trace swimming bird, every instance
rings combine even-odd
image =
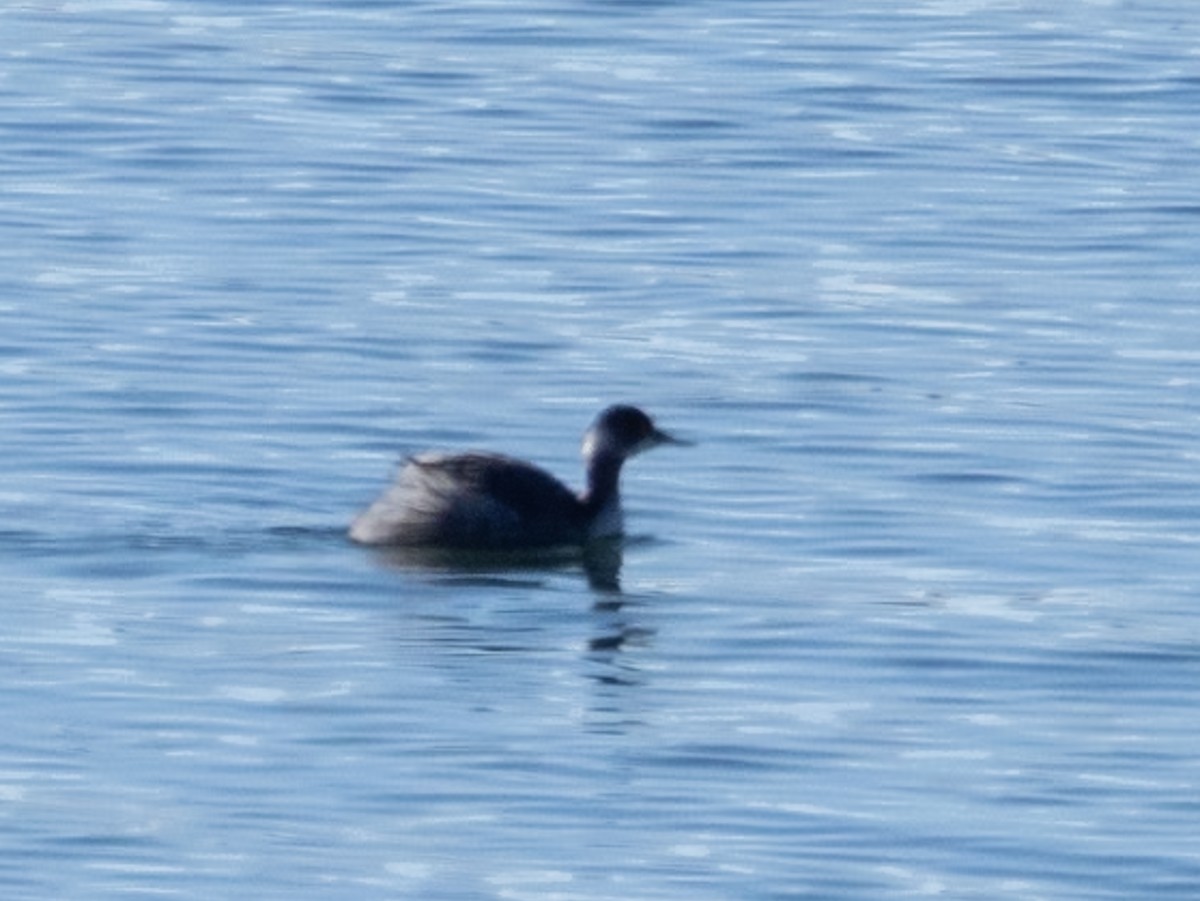
[[[594,539],[621,535],[624,526],[619,493],[619,475],[625,460],[661,444],[687,444],[657,428],[648,415],[634,406],[614,405],[601,412],[584,436],[582,450],[586,471],[586,487],[577,494],[549,473],[533,464],[499,454],[482,452],[421,454],[408,458],[392,485],[350,525],[350,539],[366,545],[510,550],[584,544]]]

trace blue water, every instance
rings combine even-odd
[[[638,3],[625,2],[252,4],[162,1],[30,2],[0,9],[0,511],[0,894],[6,899],[244,898],[601,899],[1193,899],[1200,895],[1200,617],[1199,162],[1200,26],[1190,2]],[[639,457],[625,475],[630,533],[615,586],[563,565],[447,567],[381,557],[344,541],[344,525],[384,486],[401,454],[427,447],[487,447],[529,457],[576,483],[580,431],[611,401],[635,401],[697,445]]]

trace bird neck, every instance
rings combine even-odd
[[[591,524],[590,528],[591,538],[620,534],[623,524],[619,496],[619,476],[624,459],[619,455],[604,452],[593,455],[587,462],[587,487],[580,498]]]

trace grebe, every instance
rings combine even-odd
[[[532,464],[498,454],[475,452],[455,454],[424,453],[408,459],[393,484],[350,525],[349,537],[366,545],[491,549],[518,549],[584,544],[593,539],[620,535],[624,526],[619,496],[619,474],[625,460],[661,444],[688,444],[658,429],[646,414],[633,406],[615,405],[602,411],[584,437],[582,448],[586,469],[587,487],[577,495],[546,471]]]

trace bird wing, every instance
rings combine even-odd
[[[579,503],[574,494],[554,476],[534,465],[499,454],[471,453],[446,456],[416,458],[411,462],[435,483],[443,509],[450,510],[456,535],[470,535],[469,543],[496,546],[511,544],[547,544],[571,540],[574,536],[563,532],[575,528]]]
[[[562,533],[575,528],[580,504],[570,490],[550,474],[530,464],[501,455],[484,453],[422,454],[409,459],[390,488],[353,524],[351,536],[368,544],[440,545],[472,547],[498,547],[527,544],[551,544],[570,540],[575,536]]]

